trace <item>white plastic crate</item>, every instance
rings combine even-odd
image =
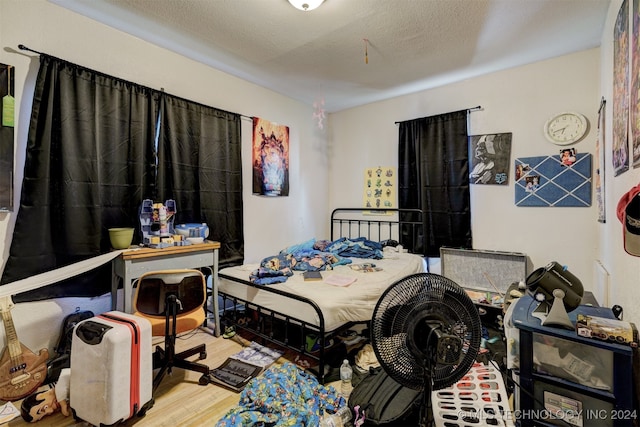
[[[450,387],[432,391],[432,405],[434,422],[437,427],[464,427],[469,425],[480,426],[514,427],[514,417],[509,405],[507,393],[500,370],[492,362],[487,365],[476,363],[462,379]]]

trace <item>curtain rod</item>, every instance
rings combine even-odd
[[[54,56],[37,51],[30,48],[22,44],[19,44],[18,47],[21,50],[29,51],[35,53],[39,55],[45,55],[62,61],[69,62],[69,61],[54,57]],[[202,105],[209,108],[213,108],[222,111],[226,111],[216,107],[208,106],[204,104],[201,104],[195,101],[184,99],[186,98],[179,97],[175,95],[170,95],[177,98],[187,101]],[[253,116],[242,115],[244,114],[229,112],[233,114],[238,114],[242,118],[249,119],[253,120]],[[136,83],[129,82],[138,86],[147,87]],[[161,88],[160,91],[161,93],[165,93],[164,88]],[[117,77],[114,77],[120,80],[124,80]],[[82,67],[88,69],[87,67],[81,66]],[[148,88],[152,90],[157,90],[155,89]]]
[[[477,106],[475,107],[468,108],[465,110],[457,110],[460,111],[465,111],[468,113],[474,111],[481,110],[482,108],[481,106]],[[415,120],[417,119],[413,119],[409,120],[401,121],[396,121],[395,123],[396,125],[407,121]],[[453,112],[448,112],[450,113],[440,113],[443,114],[449,114]],[[440,115],[439,113],[438,115]]]
[[[19,43],[18,48],[21,50],[26,50],[37,54],[42,55],[42,53],[29,48],[27,46],[20,44]]]

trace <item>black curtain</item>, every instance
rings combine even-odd
[[[243,263],[243,214],[241,160],[241,121],[240,115],[219,110],[165,94],[161,104],[161,130],[158,149],[160,169],[158,173],[159,200],[175,199],[177,207],[176,223],[207,222],[210,232],[208,239],[220,242],[220,268]]]
[[[161,188],[165,181],[156,181],[177,163],[181,167],[190,162],[210,162],[213,148],[204,151],[196,147],[201,143],[188,128],[189,137],[177,143],[165,138],[161,145],[163,152],[179,150],[171,145],[176,143],[188,156],[206,154],[209,159],[194,158],[183,164],[183,157],[162,155],[173,163],[159,161],[156,145],[160,100],[165,94],[46,55],[41,55],[30,122],[21,198],[9,254],[0,284],[8,283],[92,257],[111,250],[107,228],[129,226],[136,227],[134,243],[140,243],[139,207],[143,199],[151,198],[160,202],[173,197],[173,188]],[[13,298],[15,302],[74,296],[97,296],[111,291],[111,268],[109,264],[61,283],[20,294]],[[225,181],[229,171],[222,172],[215,164],[210,167],[211,175],[197,185],[206,192]],[[188,219],[215,224],[218,219],[226,221],[228,211],[242,218],[242,204],[230,206],[218,206],[213,209],[227,209],[224,215],[217,211],[211,216]],[[181,205],[178,200],[190,203],[193,199],[180,198],[176,200],[178,212],[205,212],[211,199],[199,198],[197,206]],[[237,131],[228,134],[237,150],[228,155],[238,157],[228,165],[240,176],[240,132],[237,124]],[[242,229],[236,239],[242,241]],[[203,120],[198,126],[211,124]],[[242,253],[242,244],[235,244]]]
[[[148,161],[152,156],[157,100],[150,90],[43,54],[40,59],[28,135],[21,199],[8,259],[2,277],[2,285],[98,255],[110,249],[107,228],[136,225],[136,205],[148,184],[151,166]],[[110,291],[111,266],[106,266],[63,283],[20,294],[14,301],[41,299],[57,296],[97,295]]]
[[[412,120],[399,123],[398,195],[400,208],[421,209],[423,228],[402,227],[401,243],[413,251],[431,257],[439,257],[439,251],[442,246],[465,248],[472,248],[467,125],[467,110]],[[401,221],[417,220],[409,215],[402,215]]]

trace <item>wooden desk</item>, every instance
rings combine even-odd
[[[215,335],[219,337],[219,312],[217,291],[218,287],[218,251],[220,247],[220,242],[207,241],[203,243],[184,246],[173,246],[159,249],[147,248],[139,248],[126,250],[112,261],[112,271],[111,306],[113,310],[118,309],[117,299],[119,282],[122,278],[124,299],[122,310],[127,313],[132,313],[132,309],[134,281],[147,272],[170,269],[196,268],[208,268],[211,272],[212,287],[211,288],[214,320],[215,324]]]

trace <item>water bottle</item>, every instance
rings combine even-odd
[[[341,393],[344,398],[348,399],[351,393],[352,389],[352,377],[353,371],[347,359],[346,358],[340,368],[341,388]]]
[[[352,417],[352,413],[349,407],[348,406],[344,406],[340,408],[339,408],[337,412],[331,416],[336,421],[336,425],[342,424],[341,425],[345,426],[351,421]]]
[[[348,406],[343,406],[334,414],[326,414],[321,421],[320,427],[343,427],[347,425],[351,421],[352,417],[352,413]]]

